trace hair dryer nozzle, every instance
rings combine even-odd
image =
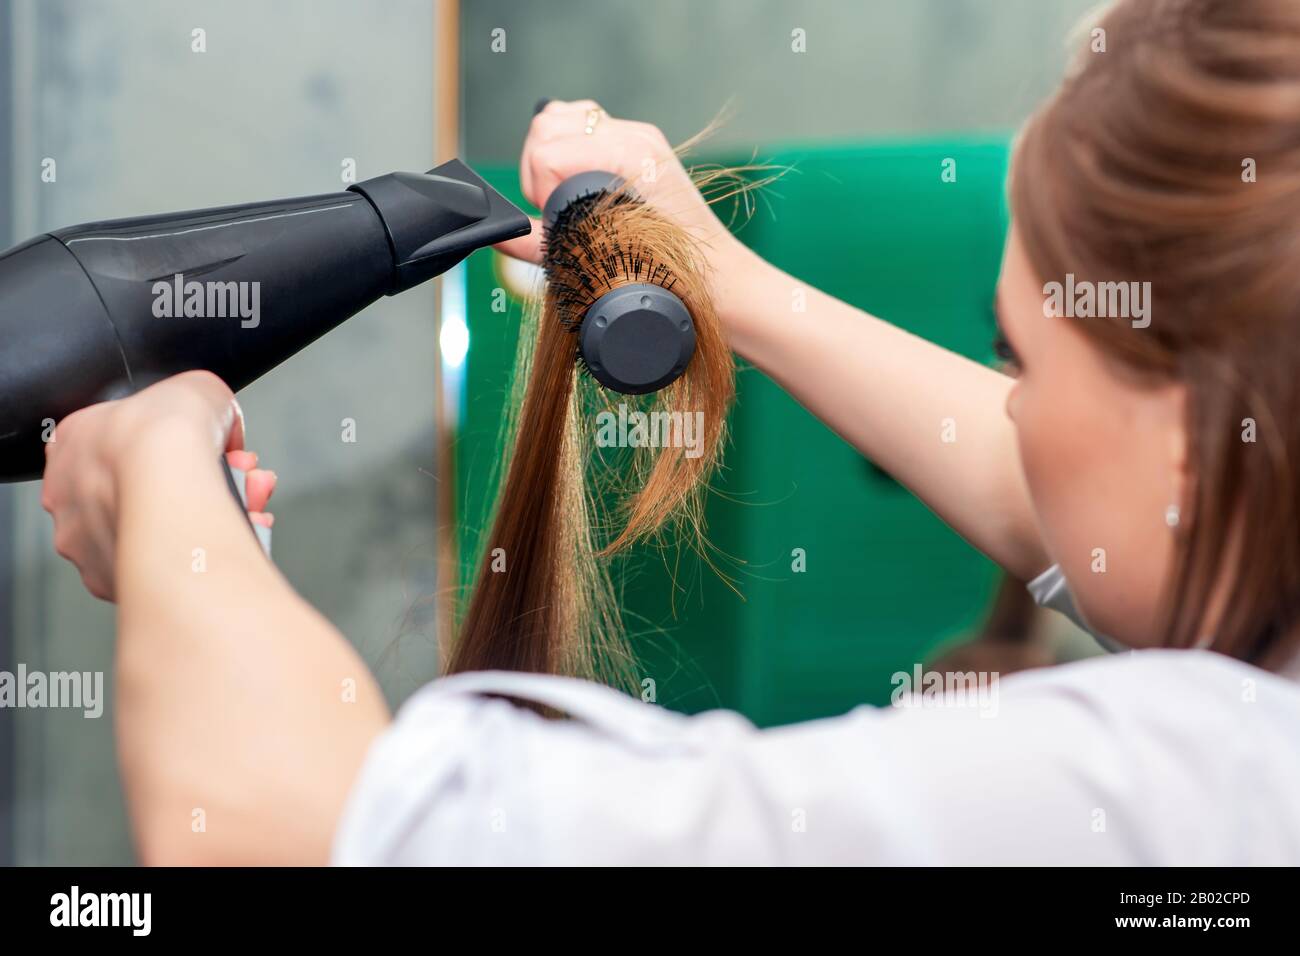
[[[530,233],[530,218],[498,193],[465,164],[453,159],[424,174],[396,172],[349,187],[368,198],[385,224],[394,259],[394,286],[389,294],[395,294],[442,273],[479,248]]]

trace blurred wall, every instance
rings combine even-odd
[[[82,221],[341,190],[343,160],[355,159],[358,180],[395,169],[427,169],[433,164],[433,7],[430,0],[314,0],[183,2],[168,0],[9,0],[12,23],[12,174],[4,185],[16,237]],[[241,394],[251,445],[281,477],[276,495],[275,561],[297,589],[357,644],[395,701],[433,675],[436,661],[431,615],[434,590],[433,371],[436,357],[433,289],[426,287],[373,306]],[[108,712],[98,721],[56,710],[10,712],[17,754],[17,804],[13,824],[18,862],[98,864],[130,861],[130,853],[114,759],[110,689]],[[37,670],[102,670],[112,688],[113,609],[87,596],[73,568],[55,556],[35,484],[2,490],[12,507],[16,584],[9,615],[16,659]],[[356,421],[356,443],[343,442],[343,419]],[[40,179],[44,159],[56,161],[56,181]],[[194,29],[206,30],[206,52],[193,51]]]
[[[699,131],[729,102],[733,115],[713,139],[713,151],[748,150],[773,142],[958,131],[1011,130],[1054,85],[1064,66],[1067,34],[1098,0],[613,0],[550,0],[542,4],[505,0],[465,0],[462,12],[466,152],[474,160],[497,163],[516,159],[534,102],[541,96],[596,99],[613,114],[654,122],[676,143]],[[793,31],[803,30],[805,53],[793,52]]]

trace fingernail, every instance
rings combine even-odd
[[[247,433],[246,420],[240,404],[237,398],[232,395],[231,402],[234,410],[240,422],[241,432],[244,436],[245,442],[247,441]]]

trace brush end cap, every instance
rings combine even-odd
[[[573,202],[583,197],[597,195],[603,192],[615,192],[625,187],[625,180],[616,174],[598,169],[571,176],[560,182],[546,200],[543,210],[543,223],[548,228],[553,225],[563,210]]]
[[[593,377],[604,387],[623,394],[638,395],[659,391],[684,374],[696,348],[696,336],[692,317],[680,298],[660,285],[637,283],[618,288],[600,297],[588,310],[579,331],[579,347],[582,358]]]

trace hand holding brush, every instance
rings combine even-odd
[[[534,116],[521,155],[520,180],[524,197],[541,210],[559,184],[570,177],[593,170],[609,171],[627,182],[645,202],[681,227],[699,246],[716,275],[728,274],[736,270],[725,268],[732,260],[748,260],[754,256],[729,231],[709,204],[744,192],[733,177],[704,175],[692,177],[678,157],[712,131],[708,129],[674,149],[660,129],[652,124],[609,116],[594,100],[565,101],[547,100]],[[536,219],[531,234],[496,245],[503,253],[540,264],[543,231]]]

